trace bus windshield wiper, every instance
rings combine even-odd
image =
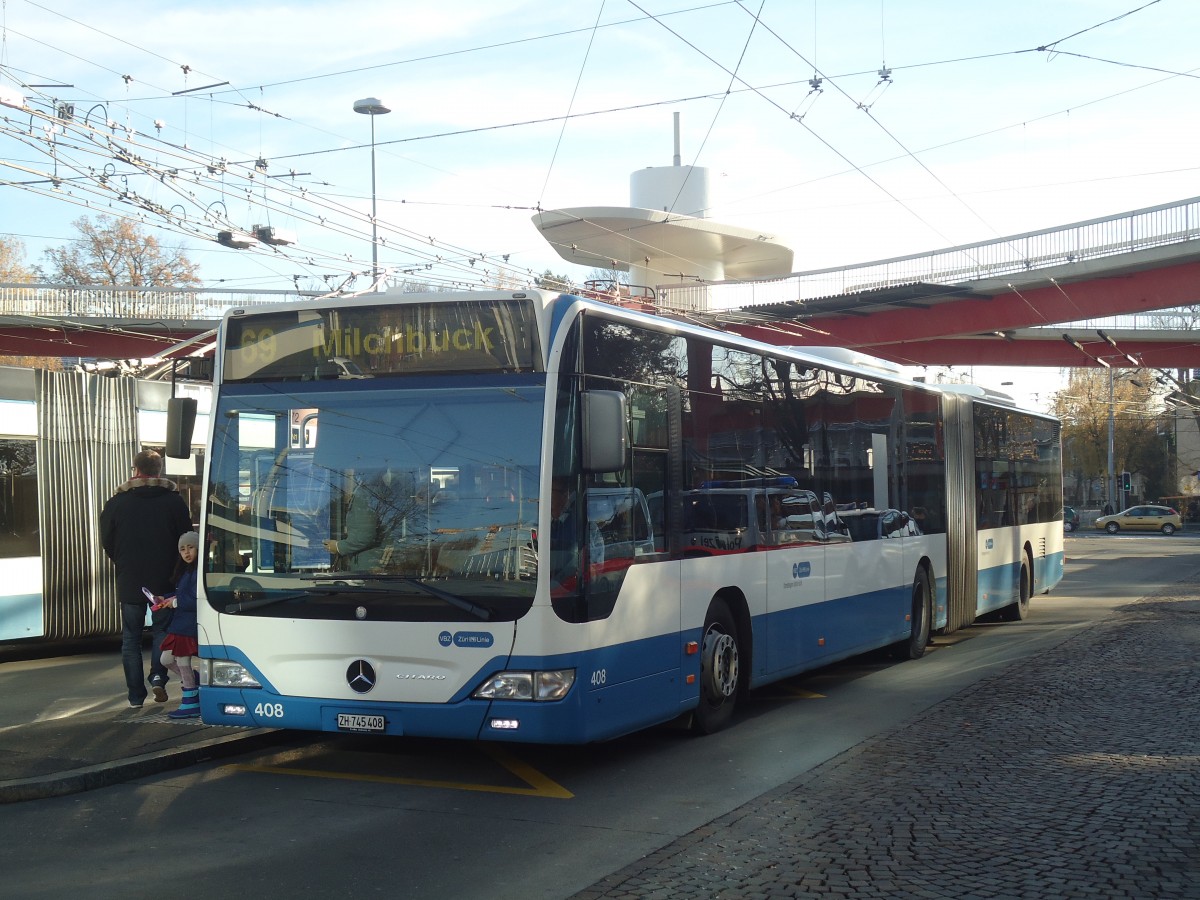
[[[410,575],[368,575],[364,576],[354,576],[354,580],[361,579],[380,582],[399,581],[409,584],[445,602],[486,622],[492,618],[492,611],[461,596],[456,595]],[[387,594],[389,589],[362,586],[354,586],[345,593],[361,592]],[[313,590],[331,590],[331,588],[309,588]],[[338,583],[344,583],[342,576],[338,576]],[[336,593],[342,593],[339,588]]]
[[[294,600],[310,598],[314,596],[332,596],[341,594],[360,593],[386,593],[387,589],[348,585],[312,586],[299,591],[276,595],[260,597],[232,603],[226,606],[223,611],[232,614],[265,607]]]
[[[484,621],[490,620],[492,615],[491,610],[473,603],[465,598],[427,583],[419,578],[410,576],[392,575],[374,576],[375,579],[387,581],[392,580],[412,585],[439,599]]]
[[[311,595],[311,591],[303,591],[262,597],[230,603],[224,607],[223,612],[233,614],[299,599],[305,599]]]
[[[399,580],[417,587],[455,607],[467,612],[484,621],[491,619],[491,611],[475,604],[464,598],[452,593],[433,586],[415,577],[398,576]]]

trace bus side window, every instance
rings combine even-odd
[[[766,496],[760,493],[754,496],[755,513],[757,526],[761,534],[769,530],[769,521],[767,501]]]

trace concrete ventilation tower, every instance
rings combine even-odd
[[[661,285],[702,285],[716,281],[783,276],[792,273],[793,250],[774,241],[774,236],[709,220],[709,174],[706,168],[680,165],[679,113],[674,114],[675,152],[673,166],[651,167],[631,173],[629,207],[579,207],[546,211],[536,214],[532,220],[543,236],[564,260],[581,266],[630,272],[630,285],[653,287]]]

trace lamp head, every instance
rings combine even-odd
[[[355,101],[353,106],[354,111],[358,113],[372,116],[390,113],[391,109],[382,103],[378,98],[373,97],[369,97]]]

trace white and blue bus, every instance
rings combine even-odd
[[[892,647],[905,659],[923,655],[932,630],[954,631],[991,612],[1024,619],[1032,595],[1052,588],[1063,575],[1063,535],[1059,423],[995,395],[921,385],[850,354],[776,347],[571,295],[533,291],[391,294],[230,311],[220,327],[206,465],[200,614],[201,706],[206,723],[529,742],[578,743],[602,740],[686,716],[701,733],[724,727],[744,691],[877,648]]]
[[[128,476],[133,455],[143,449],[163,449],[165,442],[169,396],[187,393],[206,417],[210,385],[197,383],[179,384],[85,373],[0,366],[0,642],[46,642],[120,636],[121,610],[116,596],[115,571],[100,543],[97,517],[105,502]],[[167,459],[166,476],[176,482],[198,522],[202,446],[186,459]]]

